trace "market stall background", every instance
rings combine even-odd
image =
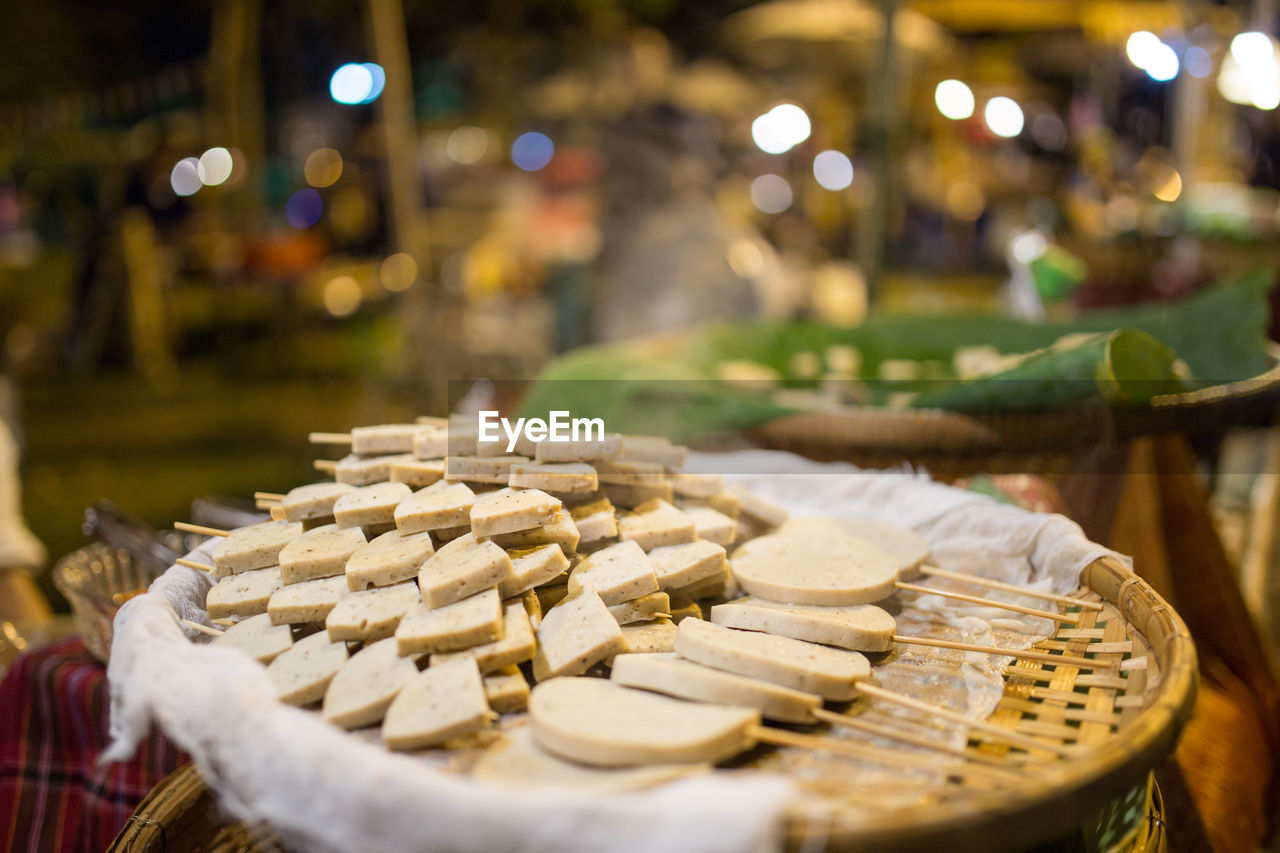
[[[193,496],[253,509],[244,497],[267,484],[282,491],[315,476],[298,434],[438,413],[491,392],[458,379],[584,378],[564,365],[604,366],[600,351],[696,370],[679,378],[753,381],[827,393],[819,404],[864,402],[956,376],[955,349],[877,356],[875,339],[941,340],[944,327],[1008,354],[1051,345],[1063,332],[1100,328],[1083,312],[1155,302],[1182,312],[1182,342],[1135,321],[1195,367],[1200,384],[1248,378],[1270,366],[1261,334],[1280,218],[1280,55],[1271,3],[772,0],[768,2],[448,3],[119,3],[88,8],[57,0],[8,9],[0,38],[0,413],[19,439],[24,519],[54,558],[83,545],[84,508],[105,498],[158,529],[190,515]],[[1230,571],[1242,573],[1246,599],[1270,640],[1278,634],[1272,539],[1276,440],[1267,432],[1202,435],[1193,462],[1208,478]],[[1259,837],[1268,791],[1256,792],[1244,833]],[[795,395],[732,424],[795,411]],[[673,360],[668,335],[703,343]],[[1242,302],[1221,295],[1244,280],[1258,282]],[[61,610],[66,606],[44,570],[37,581]],[[707,350],[747,374],[708,367]]]

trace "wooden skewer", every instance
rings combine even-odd
[[[183,558],[179,558],[174,561],[178,565],[193,569],[215,574],[215,567],[205,564],[189,560]]]
[[[1025,589],[1016,585],[964,573],[952,571],[929,565],[921,565],[918,570],[923,574],[957,581],[988,588],[1011,592],[1025,596],[1100,611],[1104,608],[1101,603],[1084,600],[1070,596]]]
[[[194,629],[202,633],[212,636],[217,637],[222,635],[223,631],[216,629],[188,619],[182,619],[181,622]]]
[[[1032,608],[944,590],[899,581],[894,583],[897,589],[950,598],[1039,617],[1062,623],[1074,624],[1079,621],[1079,616],[1075,614],[1066,614]]]
[[[336,470],[337,461],[332,460],[318,459],[313,461],[313,466],[315,470],[325,473],[333,474]]]
[[[229,627],[237,623],[233,620],[228,618],[220,618],[216,619],[211,619],[212,624],[225,626]]]
[[[747,735],[758,742],[779,746],[786,746],[834,753],[873,761],[893,767],[911,767],[934,770],[939,769],[935,760],[927,756],[913,754],[903,751],[885,749],[835,738],[801,733],[759,725],[747,727]],[[992,781],[1025,783],[1025,779],[984,765],[970,764],[965,767],[949,768],[945,771],[950,775],[969,775],[987,778]]]
[[[925,646],[1013,657],[1017,659],[1073,666],[1084,669],[1114,669],[1114,664],[1080,656],[1059,655],[1028,650],[1002,649],[1002,648],[935,639],[914,637],[894,634],[893,641],[905,644]]]
[[[881,738],[900,742],[926,749],[945,752],[972,762],[993,767],[1006,768],[1005,773],[1011,781],[1024,782],[1025,778],[1008,769],[1011,765],[1007,759],[942,742],[865,721],[861,719],[819,708],[813,711],[818,719],[835,726],[845,727]]]
[[[856,690],[869,696],[916,710],[967,726],[972,730],[986,734],[989,739],[998,740],[1029,751],[1045,751],[1061,757],[1072,757],[1075,753],[1073,749],[1057,744],[1041,741],[985,721],[971,719],[960,713],[939,705],[929,703],[890,691],[880,687],[862,682],[857,682],[853,685]]]
[[[253,494],[254,499],[258,501],[271,502],[277,503],[282,501],[287,495],[280,493],[256,491]]]
[[[317,444],[349,444],[353,441],[350,433],[310,432],[308,438],[310,443]]]
[[[186,522],[178,521],[173,523],[176,530],[204,535],[213,536],[225,537],[229,535],[229,531],[219,529],[200,525],[193,524]]]
[[[670,619],[672,614],[668,613],[654,613],[653,616],[654,619],[661,618],[665,618]]]

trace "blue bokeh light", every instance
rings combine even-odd
[[[352,105],[364,103],[371,95],[374,85],[374,78],[369,68],[364,65],[356,63],[348,63],[335,70],[330,81],[330,93],[333,100],[338,103]]]
[[[1199,46],[1193,45],[1186,50],[1183,61],[1184,66],[1191,76],[1197,78],[1207,77],[1212,71],[1213,65],[1211,57],[1205,49]]]
[[[316,189],[307,187],[293,193],[286,202],[285,212],[288,223],[295,228],[307,228],[316,224],[322,216],[324,207],[321,195]]]
[[[363,67],[370,73],[372,85],[368,94],[361,102],[366,104],[371,103],[376,100],[381,94],[384,88],[386,80],[386,76],[382,67],[375,63],[362,63]]]
[[[511,147],[511,159],[516,166],[525,171],[538,171],[548,165],[554,154],[554,144],[548,136],[539,132],[527,132],[516,138]]]

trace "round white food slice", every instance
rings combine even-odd
[[[251,617],[235,624],[213,640],[214,645],[239,649],[261,663],[268,664],[292,645],[292,634],[289,625],[272,625],[268,614],[264,613]]]
[[[827,606],[865,604],[884,599],[893,593],[898,574],[898,559],[860,539],[834,537],[817,540],[799,536],[767,535],[747,542],[734,552],[730,565],[738,584],[749,594],[781,603],[810,604]]]
[[[932,559],[930,545],[920,536],[908,528],[864,516],[835,518],[828,516],[810,516],[787,521],[777,532],[781,535],[803,536],[816,539],[838,536],[851,536],[871,544],[897,558],[901,579],[910,579],[919,576],[918,568]]]
[[[681,658],[675,654],[622,654],[614,658],[610,679],[621,685],[658,692],[688,700],[755,708],[767,719],[799,724],[816,722],[812,711],[822,705],[820,696],[704,666]]]
[[[835,701],[849,701],[856,695],[854,683],[870,677],[870,665],[866,657],[856,652],[834,649],[784,637],[727,628],[700,620],[686,619],[679,624],[674,650],[682,657],[713,668],[770,682]]]
[[[760,723],[760,713],[753,709],[692,703],[630,689],[597,678],[556,678],[536,686],[531,693],[529,715],[534,736],[539,746],[564,758],[590,765],[617,766],[674,763],[721,762],[754,746],[751,729]]]
[[[528,725],[506,733],[505,737],[484,753],[472,769],[472,777],[487,782],[529,790],[534,787],[555,787],[594,792],[616,792],[646,789],[687,775],[709,771],[708,764],[666,764],[632,767],[594,767],[560,758],[538,746]]]
[[[388,638],[366,646],[348,660],[331,681],[324,695],[323,714],[325,719],[343,728],[354,729],[378,723],[399,691],[419,672],[413,658],[400,658],[395,638]]]
[[[856,605],[840,607],[824,607],[813,605],[789,605],[757,599],[744,598],[711,607],[711,622],[727,627],[755,631],[857,651],[883,652],[892,648],[896,625],[894,617],[876,605]]]
[[[283,702],[294,705],[305,705],[322,700],[331,680],[347,661],[349,657],[346,642],[331,642],[324,631],[320,631],[299,641],[272,661],[266,671],[276,689],[277,697]]]

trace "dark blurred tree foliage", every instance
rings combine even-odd
[[[674,0],[404,0],[405,11],[416,78],[445,63],[483,99],[511,85],[513,72],[525,81],[590,57],[594,45],[624,33],[634,23],[660,28],[680,52],[689,55],[714,45],[715,28],[725,15],[752,4],[749,0],[699,0],[696,4]],[[206,53],[209,40],[210,0],[134,0],[130,2],[91,2],[87,0],[41,0],[0,3],[0,102],[20,101],[106,87]],[[335,64],[367,57],[363,3],[358,0],[265,0],[263,20],[264,76],[271,96],[293,99],[315,90],[315,79],[326,79]]]
[[[208,0],[137,0],[133,2],[94,2],[90,0],[38,0],[34,2],[0,2],[0,101],[20,101],[104,87],[153,72],[158,68],[200,56],[207,50],[210,16]]]

